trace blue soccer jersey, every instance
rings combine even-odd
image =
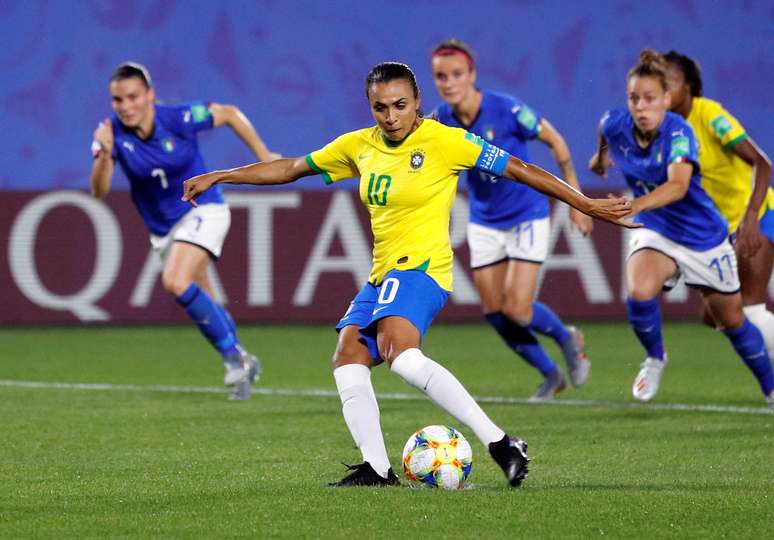
[[[152,136],[146,140],[140,139],[134,132],[123,125],[114,113],[112,120],[114,142],[112,156],[120,165],[130,183],[132,199],[151,233],[163,237],[191,208],[189,203],[181,201],[184,181],[189,178],[207,172],[198,146],[197,132],[213,128],[213,119],[206,103],[199,101],[177,106],[156,105]],[[215,186],[197,199],[199,204],[224,202],[220,186]]]
[[[541,116],[515,97],[482,89],[482,99],[478,115],[470,125],[464,125],[455,115],[450,105],[442,103],[433,114],[441,122],[452,127],[461,127],[483,138],[488,142],[523,160],[528,162],[527,142],[538,136]],[[549,204],[546,196],[523,184],[489,174],[477,169],[466,171],[470,203],[470,221],[484,226],[505,229],[526,221],[543,218],[549,216]]]
[[[659,132],[646,148],[640,148],[635,139],[633,118],[625,108],[606,112],[601,121],[602,134],[607,142],[612,159],[621,170],[635,197],[645,195],[667,181],[667,169],[671,163],[688,162],[695,168],[687,192],[683,199],[660,208],[643,212],[636,216],[635,221],[688,248],[700,251],[707,250],[720,244],[727,236],[727,223],[702,187],[695,136],[692,129],[681,116],[668,112],[659,128]]]

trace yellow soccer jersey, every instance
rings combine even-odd
[[[742,218],[751,194],[754,180],[751,166],[730,149],[736,144],[748,136],[738,120],[725,110],[720,103],[703,97],[695,97],[692,103],[692,108],[687,120],[694,130],[699,148],[699,159],[703,186],[728,222],[730,232],[735,232]],[[770,187],[760,213],[761,215],[767,207],[774,208],[774,191]]]
[[[322,175],[327,183],[359,176],[359,195],[369,212],[374,239],[373,266],[368,281],[378,286],[390,270],[424,269],[444,290],[452,291],[452,268],[453,256],[449,236],[450,211],[455,197],[459,172],[473,167],[483,152],[482,141],[462,129],[448,127],[429,119],[424,119],[418,128],[400,143],[393,143],[384,138],[378,126],[347,133],[306,157],[309,166]]]

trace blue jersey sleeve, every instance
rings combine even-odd
[[[180,130],[189,135],[194,135],[200,131],[212,129],[214,120],[208,103],[203,101],[194,101],[179,107],[178,114],[174,115],[173,121],[177,123]]]
[[[512,115],[515,135],[524,140],[533,140],[539,135],[540,129],[541,116],[536,111],[525,104],[514,101],[510,111]]]
[[[668,159],[668,164],[677,163],[691,163],[697,171],[699,169],[698,150],[695,136],[690,126],[684,123],[675,122],[670,128],[668,143],[669,152]]]

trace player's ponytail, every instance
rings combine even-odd
[[[682,72],[686,82],[690,87],[692,97],[701,97],[703,94],[703,85],[700,66],[697,61],[690,57],[673,50],[671,50],[663,54],[663,57],[666,62],[675,66]]]
[[[653,77],[659,80],[664,90],[667,90],[666,75],[666,63],[663,56],[653,49],[645,49],[640,52],[638,63],[630,69],[627,75],[627,80],[632,77]]]

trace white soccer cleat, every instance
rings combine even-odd
[[[249,368],[240,359],[236,361],[229,360],[224,362],[224,367],[225,371],[224,376],[224,384],[227,386],[231,386],[240,382],[247,381],[249,377],[248,372]]]
[[[229,357],[224,358],[224,384],[229,386],[246,381],[249,383],[253,383],[260,378],[262,367],[260,362],[257,357],[246,350],[240,345],[237,345],[238,353]]]
[[[260,377],[261,371],[261,365],[256,356],[246,351],[243,347],[238,346],[239,354],[224,359],[224,384],[232,387],[229,396],[229,400],[249,400],[251,393],[251,385]]]
[[[568,329],[571,335],[572,343],[573,346],[564,351],[565,357],[569,372],[571,382],[574,387],[578,387],[582,386],[587,382],[590,375],[591,365],[585,350],[585,342],[583,333],[579,329],[574,326],[569,326]]]
[[[770,408],[774,409],[774,389],[766,398],[767,403]]]
[[[641,365],[641,368],[634,382],[632,389],[633,397],[640,401],[647,402],[654,398],[659,389],[660,382],[667,359],[665,354],[663,361],[659,359],[651,357],[647,357]]]

